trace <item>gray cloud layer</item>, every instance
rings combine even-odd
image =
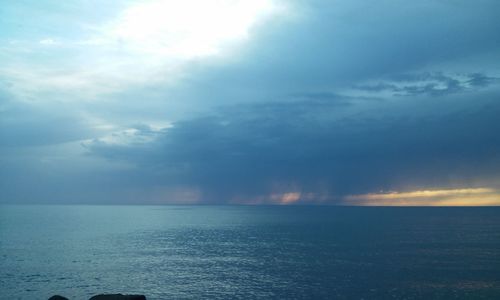
[[[498,34],[500,4],[496,1],[421,1],[415,2],[316,1],[293,4],[302,15],[296,19],[266,23],[258,28],[255,38],[235,57],[193,64],[183,81],[176,86],[137,89],[119,95],[103,104],[96,103],[85,108],[101,118],[111,118],[127,126],[132,133],[115,132],[115,138],[129,140],[119,144],[98,136],[82,143],[85,154],[79,158],[122,167],[88,169],[74,173],[72,179],[57,177],[40,189],[41,198],[63,202],[70,198],[83,202],[182,202],[183,198],[208,203],[253,202],[273,203],[272,195],[299,191],[305,203],[340,203],[345,195],[380,191],[491,185],[500,177],[500,103],[499,68],[500,38]],[[93,131],[79,122],[77,116],[50,112],[50,118],[39,112],[19,111],[7,105],[1,133],[2,145],[13,146],[88,139]],[[139,120],[146,114],[163,116],[174,126],[159,130]],[[65,182],[68,187],[51,199],[50,188],[58,182]],[[21,192],[5,186],[5,194],[12,198],[30,198]],[[29,169],[30,165],[16,165],[9,159],[9,170]],[[74,119],[76,126],[67,128],[67,118]],[[41,128],[36,135],[24,126]]]
[[[157,133],[154,142],[132,146],[114,146],[96,141],[86,146],[92,154],[115,160],[134,161],[145,176],[151,177],[146,181],[196,186],[202,189],[205,201],[218,202],[233,198],[252,199],[259,196],[297,191],[308,194],[315,193],[334,201],[344,195],[400,188],[434,186],[452,186],[499,175],[498,149],[500,145],[498,116],[500,112],[500,106],[491,94],[483,94],[477,99],[473,109],[461,102],[453,109],[433,115],[398,111],[379,113],[392,104],[382,103],[378,109],[351,114],[341,111],[351,109],[337,105],[335,100],[330,103],[279,102],[226,108],[213,115],[176,123],[173,128]],[[447,106],[464,99],[440,99]],[[137,135],[150,135],[151,131],[147,128],[141,128]],[[422,105],[434,107],[434,103],[426,103]]]

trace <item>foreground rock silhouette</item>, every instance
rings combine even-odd
[[[88,300],[146,300],[146,297],[143,295],[133,295],[113,294],[101,294],[99,295],[93,296]],[[47,300],[70,300],[67,298],[59,295],[55,295],[51,297]]]
[[[101,294],[92,297],[88,300],[146,300],[146,297],[143,295],[132,295],[112,294]]]

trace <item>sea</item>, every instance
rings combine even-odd
[[[0,205],[0,299],[48,299],[51,295],[59,294],[72,299],[87,299],[99,293],[143,294],[150,299],[500,299],[500,207],[353,207],[331,206],[172,206]]]

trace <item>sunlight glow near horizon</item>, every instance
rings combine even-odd
[[[369,194],[351,195],[344,198],[345,204],[349,205],[370,206],[500,206],[500,192],[494,189],[488,188],[465,188],[461,189],[422,190],[406,192],[370,193]]]

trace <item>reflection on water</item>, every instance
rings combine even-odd
[[[500,208],[399,208],[341,207],[156,206],[0,206],[0,299],[45,299],[56,293],[79,299],[102,292],[141,293],[152,299],[221,298],[343,299],[432,298],[500,298]]]

